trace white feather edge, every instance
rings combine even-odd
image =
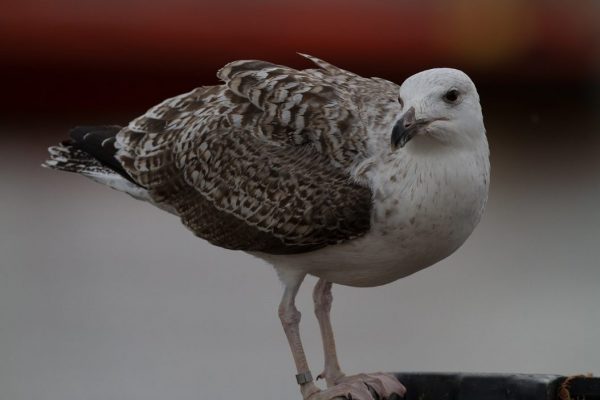
[[[151,197],[147,190],[133,183],[116,173],[104,173],[82,170],[77,173],[82,175],[98,183],[102,184],[120,192],[126,193],[136,199],[147,202],[173,215],[178,215],[174,208],[167,205],[155,202]],[[42,167],[53,169],[56,161],[51,159],[43,163]]]

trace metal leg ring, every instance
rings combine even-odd
[[[300,373],[296,375],[296,379],[298,384],[301,385],[312,382],[314,380],[310,371],[305,371],[307,372]]]

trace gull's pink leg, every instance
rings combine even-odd
[[[305,276],[300,276],[292,282],[286,284],[284,292],[279,308],[279,315],[283,328],[288,340],[296,366],[297,372],[296,379],[300,385],[300,389],[304,399],[306,399],[312,395],[320,391],[313,381],[300,338],[299,327],[301,316],[295,305],[295,298],[299,288]]]
[[[376,392],[381,399],[389,399],[395,394],[400,397],[404,396],[406,389],[393,375],[385,373],[360,374],[346,377],[339,367],[334,337],[330,317],[331,304],[333,299],[331,292],[332,283],[320,278],[315,287],[313,294],[316,315],[320,326],[324,350],[325,366],[324,371],[318,376],[325,378],[329,389],[316,395],[316,399],[330,399],[336,397],[350,397],[361,400],[373,398],[367,387]]]
[[[316,379],[324,378],[328,387],[334,386],[344,375],[340,368],[337,356],[335,341],[330,318],[330,313],[332,301],[332,295],[331,291],[332,283],[321,278],[314,287],[313,296],[315,312],[319,325],[321,333],[324,353],[324,371]]]
[[[315,307],[323,338],[325,353],[325,370],[323,374],[328,384],[328,389],[321,391],[313,382],[301,341],[299,331],[300,313],[295,306],[295,298],[305,275],[299,275],[286,279],[284,293],[279,308],[279,315],[293,355],[297,371],[297,380],[300,385],[301,392],[305,400],[330,400],[344,398],[351,398],[355,400],[374,400],[369,388],[370,388],[379,394],[379,398],[388,399],[393,393],[404,394],[405,389],[391,374],[363,374],[347,377],[340,371],[335,350],[335,344],[329,316],[329,312],[332,300],[331,293],[331,283],[320,280],[315,289]]]

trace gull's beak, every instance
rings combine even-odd
[[[426,120],[416,120],[414,107],[410,107],[396,123],[392,131],[391,142],[392,151],[395,151],[398,147],[402,148],[419,132],[421,128],[430,122]]]

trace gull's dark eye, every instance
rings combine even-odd
[[[459,98],[460,93],[459,92],[459,91],[455,89],[451,89],[445,93],[443,97],[444,101],[448,102],[449,103],[456,103]]]
[[[398,101],[400,105],[403,109],[404,106],[404,103],[402,98],[400,97],[398,97]]]

